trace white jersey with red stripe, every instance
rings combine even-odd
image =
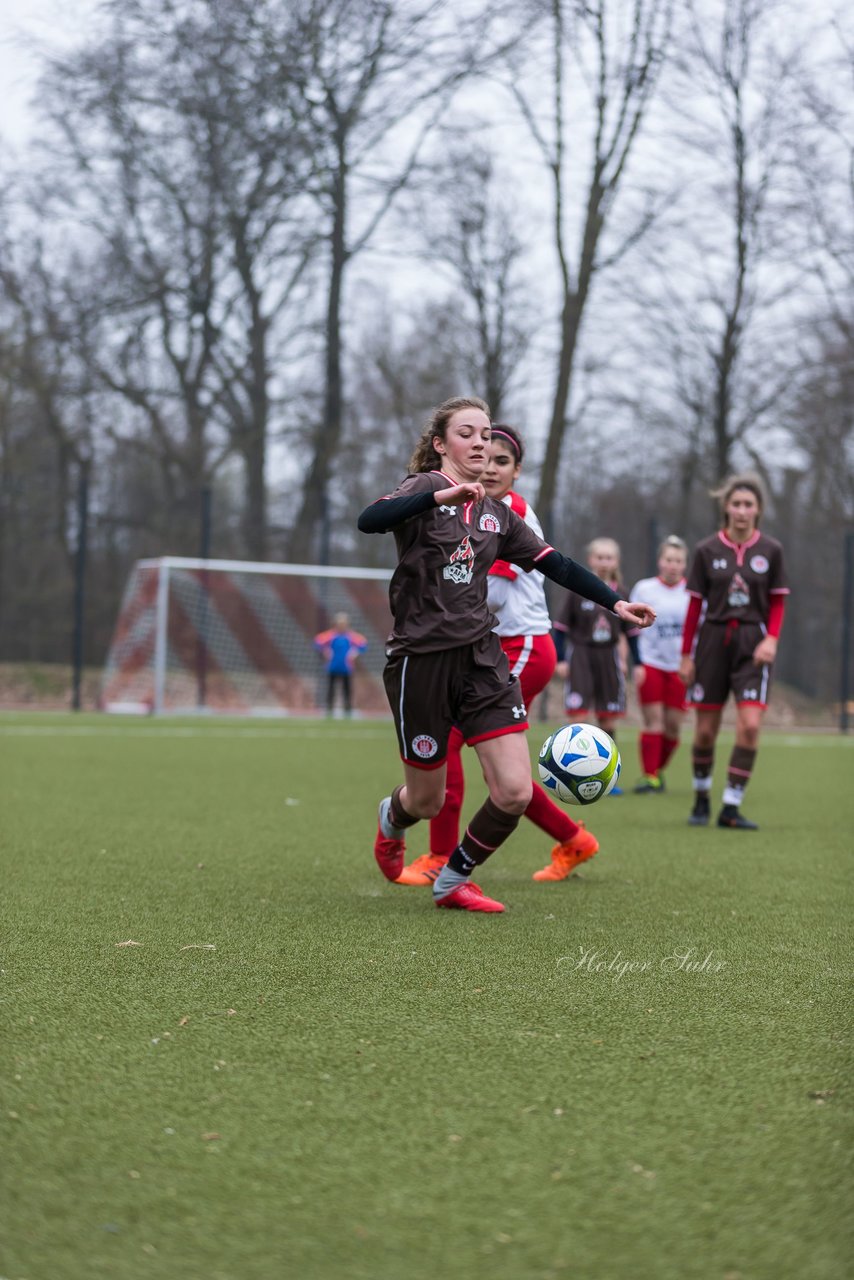
[[[666,671],[677,671],[680,666],[681,645],[684,622],[690,598],[684,578],[672,587],[667,584],[658,576],[637,581],[628,598],[634,602],[642,601],[651,605],[656,613],[656,620],[650,627],[637,632],[641,663]]]
[[[528,573],[518,567],[498,559],[491,567],[487,581],[488,605],[497,620],[494,630],[500,636],[541,635],[551,633],[551,624],[545,596],[543,575],[535,570]],[[522,496],[511,490],[501,501],[521,517],[538,537],[543,538],[541,526],[534,511]]]

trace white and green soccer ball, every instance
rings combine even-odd
[[[618,781],[621,769],[621,758],[616,744],[612,738],[600,728],[582,723],[564,725],[548,737],[540,750],[538,764],[540,778],[545,789],[564,803],[576,805],[589,805],[608,795]]]

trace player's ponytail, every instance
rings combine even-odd
[[[475,396],[469,397],[455,397],[447,400],[433,410],[425,425],[409,464],[409,475],[442,469],[442,459],[435,449],[433,442],[435,438],[445,439],[449,421],[458,410],[469,408],[478,409],[490,417],[489,407],[485,401]]]

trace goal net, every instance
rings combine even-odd
[[[326,704],[325,658],[314,646],[314,636],[332,626],[336,613],[347,613],[350,627],[368,642],[356,662],[353,677],[353,705],[358,713],[374,714],[388,710],[381,678],[391,620],[388,599],[389,571],[166,557],[136,562],[123,597],[102,680],[101,705],[108,711],[168,713],[230,712],[248,715],[311,714]]]

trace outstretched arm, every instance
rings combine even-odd
[[[610,610],[622,619],[633,623],[641,628],[649,626],[655,619],[655,612],[650,606],[639,602],[628,602],[624,600],[594,573],[553,549],[535,561],[536,568],[553,581]]]

